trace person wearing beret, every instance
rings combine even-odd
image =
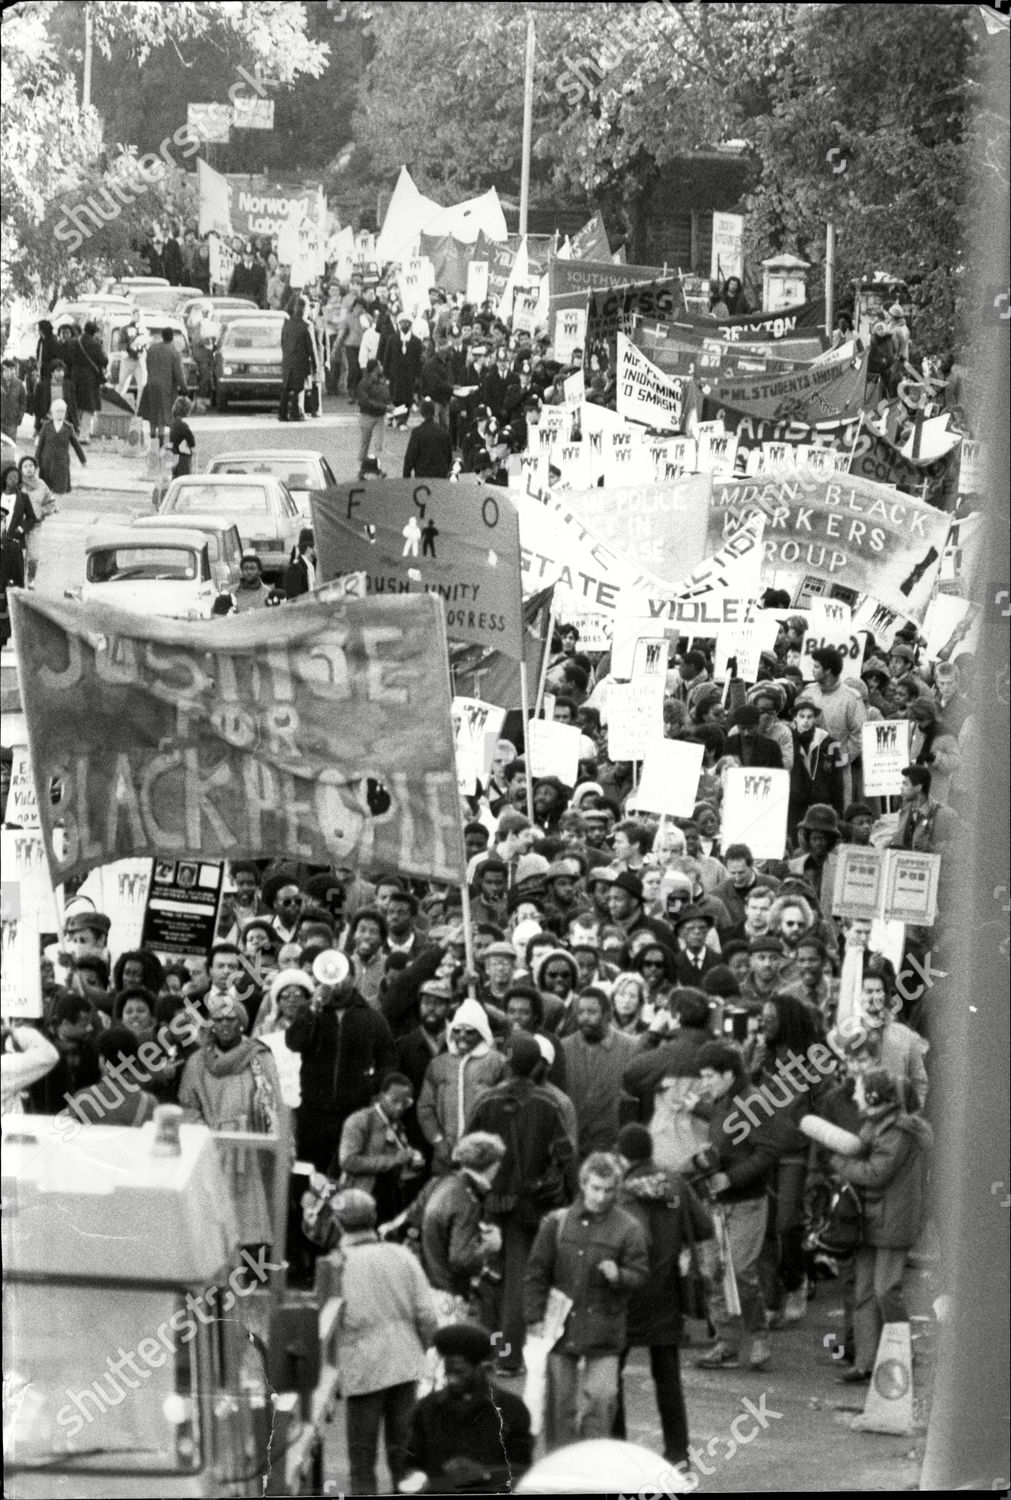
[[[434,1344],[444,1363],[445,1387],[422,1398],[414,1410],[405,1461],[408,1472],[400,1490],[410,1493],[427,1492],[443,1494],[506,1494],[531,1465],[533,1450],[529,1411],[520,1398],[490,1382],[488,1370],[493,1348],[487,1331],[474,1323],[447,1324],[435,1333]]]

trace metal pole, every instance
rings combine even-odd
[[[84,42],[84,65],[82,95],[82,106],[87,109],[91,103],[93,28],[93,20],[90,5],[85,5],[84,10],[85,33]]]
[[[528,230],[528,221],[533,100],[535,48],[536,43],[533,11],[530,7],[527,11],[527,24],[524,93],[524,103],[519,221],[519,236],[526,237]]]
[[[825,299],[826,303],[825,324],[826,334],[830,339],[834,322],[834,288],[835,266],[835,230],[834,223],[830,221],[826,224],[825,274]]]

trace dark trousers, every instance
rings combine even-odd
[[[330,1169],[336,1162],[344,1120],[344,1116],[336,1116],[303,1103],[298,1109],[296,1120],[297,1151],[299,1159],[312,1162],[317,1171],[330,1175]]]
[[[350,1471],[350,1492],[356,1496],[372,1496],[377,1494],[376,1464],[380,1427],[383,1426],[387,1459],[394,1487],[404,1477],[405,1457],[416,1393],[415,1382],[410,1382],[346,1398],[346,1429]]]
[[[298,402],[299,395],[305,384],[304,380],[289,372],[285,378],[280,399],[278,414],[280,420],[298,420],[301,415]]]
[[[687,1415],[681,1379],[678,1347],[674,1345],[659,1345],[649,1347],[650,1363],[657,1405],[661,1422],[665,1460],[673,1464],[683,1462],[688,1458],[689,1436]],[[623,1392],[623,1374],[629,1351],[624,1351],[619,1363],[618,1404],[612,1432],[613,1437],[624,1440],[626,1436],[625,1411]]]
[[[536,1230],[522,1227],[507,1218],[500,1221],[502,1236],[502,1264],[503,1278],[501,1294],[501,1340],[497,1346],[497,1352],[503,1364],[513,1366],[522,1365],[525,1336],[525,1323],[523,1313],[524,1278],[529,1257],[536,1235]]]
[[[347,366],[346,386],[349,400],[353,400],[361,377],[361,371],[359,357],[360,347],[345,345],[344,350]]]

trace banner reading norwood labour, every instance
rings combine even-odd
[[[522,599],[519,568],[519,517],[507,492],[500,488],[484,489],[443,480],[405,480],[362,483],[312,493],[311,504],[321,577],[325,581],[347,572],[365,572],[369,595],[431,592],[444,600],[447,632],[451,639],[495,647],[517,660],[523,659]]]
[[[275,857],[407,872],[423,877],[459,882],[464,870],[443,610],[429,597],[354,600],[199,621],[178,621],[18,592],[9,594],[46,854],[54,884],[129,855],[171,860]],[[62,854],[53,836],[59,825],[65,834]]]
[[[778,572],[811,575],[873,597],[907,617],[921,619],[928,605],[948,534],[950,519],[931,507],[893,489],[847,475],[820,480],[795,472],[783,472],[750,480],[714,481],[709,521],[708,549],[715,552],[725,536],[739,526],[741,513],[760,507],[766,514],[764,575]]]

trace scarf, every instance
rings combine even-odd
[[[251,1133],[274,1135],[279,1134],[279,1118],[275,1089],[263,1065],[264,1048],[262,1044],[250,1038],[244,1038],[234,1047],[224,1052],[212,1041],[206,1042],[204,1050],[204,1065],[211,1077],[219,1078],[238,1075],[247,1070],[251,1072],[253,1079],[253,1094],[249,1126]]]

